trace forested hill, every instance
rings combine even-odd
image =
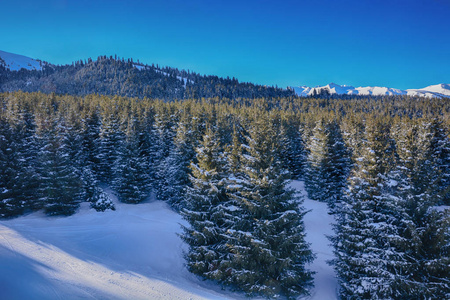
[[[156,65],[145,65],[132,60],[114,57],[100,56],[97,60],[77,61],[70,65],[58,66],[50,64],[44,64],[42,70],[30,70],[22,69],[18,71],[12,71],[0,64],[0,92],[14,91],[37,92],[77,95],[81,96],[90,94],[113,95],[170,100],[177,99],[202,98],[211,98],[215,97],[232,99],[243,98],[251,99],[258,98],[269,98],[288,97],[296,95],[292,89],[283,89],[276,87],[263,86],[239,81],[234,78],[221,78],[217,76],[206,76],[191,72],[168,67],[160,67]]]

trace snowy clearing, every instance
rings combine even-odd
[[[327,204],[322,202],[314,201],[309,199],[304,188],[304,182],[298,181],[293,181],[291,186],[300,192],[303,197],[304,201],[303,205],[307,211],[311,211],[305,215],[304,220],[307,235],[305,239],[310,243],[312,251],[316,254],[316,258],[309,268],[317,273],[314,276],[314,288],[311,292],[311,296],[304,299],[313,300],[332,300],[337,299],[337,281],[333,267],[327,264],[327,261],[333,259],[333,249],[327,237],[333,234],[332,226],[331,225],[334,220],[333,216],[327,213]]]
[[[185,246],[177,234],[181,232],[180,224],[185,222],[163,202],[157,201],[133,205],[119,203],[115,202],[117,211],[97,212],[84,203],[78,213],[69,217],[46,217],[40,212],[10,220],[0,222],[0,287],[2,299],[192,299],[245,299],[243,294],[229,292],[210,282],[204,281],[189,273],[184,266],[183,251]],[[310,268],[317,272],[315,279],[315,288],[307,299],[335,299],[336,282],[333,269],[324,262],[331,258],[332,253],[324,234],[331,234],[329,223],[333,218],[326,213],[326,204],[305,199],[305,208],[312,211],[305,216],[305,223],[308,234],[307,238],[318,257]],[[303,191],[303,183],[294,181],[293,186]]]

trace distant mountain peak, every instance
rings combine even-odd
[[[24,56],[3,51],[0,50],[0,65],[12,71],[17,71],[21,69],[32,70],[42,70],[42,65],[43,65],[41,61]]]
[[[441,84],[433,85],[420,89],[412,89],[402,90],[393,88],[373,86],[363,87],[355,87],[348,85],[341,85],[334,83],[330,83],[324,86],[308,87],[307,86],[293,87],[294,90],[297,95],[303,97],[326,93],[332,95],[358,95],[367,96],[402,95],[414,96],[431,97],[429,98],[435,97],[439,98],[446,97],[450,97],[450,84]]]

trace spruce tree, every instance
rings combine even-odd
[[[39,163],[38,167],[39,175],[39,200],[46,213],[50,215],[70,215],[74,213],[78,207],[80,201],[81,187],[81,180],[68,156],[68,151],[63,141],[62,133],[54,120],[48,119],[43,121],[48,127],[42,127],[39,136],[39,143],[40,147],[39,154]]]
[[[280,157],[282,161],[284,166],[290,171],[293,179],[304,179],[306,168],[306,146],[303,139],[303,131],[301,127],[295,121],[294,123],[293,117],[281,120],[280,140],[282,144],[280,151]]]
[[[226,281],[236,286],[250,295],[258,295],[273,296],[280,294],[290,297],[308,293],[308,289],[312,284],[312,273],[305,268],[305,264],[312,261],[313,256],[308,245],[304,240],[304,228],[302,220],[304,213],[300,207],[301,201],[295,195],[294,190],[287,187],[290,176],[288,171],[282,168],[278,153],[278,144],[271,124],[267,118],[254,124],[247,140],[248,145],[241,145],[248,152],[243,154],[240,171],[242,178],[234,177],[228,187],[230,197],[239,209],[239,220],[232,228],[227,231],[227,245],[233,255],[230,264],[230,274]]]
[[[322,119],[316,123],[309,147],[308,164],[305,183],[308,194],[311,199],[320,201],[327,202],[331,210],[339,203],[343,195],[343,191],[346,184],[348,174],[350,167],[350,159],[349,154],[345,146],[339,126],[336,121],[327,122]]]
[[[113,186],[121,202],[130,203],[139,203],[145,200],[149,196],[150,188],[150,184],[149,175],[147,171],[147,161],[141,152],[141,150],[135,129],[136,127],[135,120],[131,119],[128,123],[128,127],[125,140],[118,150],[118,156],[115,162],[112,170],[114,175]]]
[[[180,122],[177,131],[174,142],[174,146],[170,151],[169,155],[166,160],[167,167],[165,171],[166,174],[163,179],[165,181],[162,199],[167,199],[169,203],[177,210],[181,209],[185,205],[183,202],[185,188],[190,184],[189,177],[190,171],[189,166],[191,162],[195,157],[195,153],[193,145],[195,141],[192,135],[192,131],[188,125],[184,122]]]
[[[399,245],[404,254],[404,267],[398,272],[402,275],[397,277],[396,286],[400,297],[412,297],[416,299],[446,299],[450,294],[450,283],[447,278],[450,274],[450,259],[449,234],[450,210],[441,209],[442,200],[441,179],[443,143],[441,141],[442,135],[437,134],[436,123],[427,121],[422,121],[418,123],[406,122],[395,126],[397,149],[400,160],[399,168],[400,172],[398,183],[398,197],[401,201],[402,216],[400,230],[404,242]]]
[[[334,246],[335,259],[334,264],[340,285],[340,297],[347,299],[386,299],[395,298],[394,279],[396,275],[396,268],[402,264],[402,254],[397,251],[396,245],[401,237],[399,231],[399,218],[402,214],[397,209],[396,197],[391,192],[389,175],[395,162],[392,152],[392,140],[389,134],[389,126],[378,119],[369,118],[366,122],[364,138],[360,149],[354,152],[361,156],[354,158],[355,164],[349,182],[348,190],[337,210],[335,230],[336,235],[331,238]]]
[[[23,167],[18,144],[19,142],[14,135],[13,130],[5,120],[0,119],[0,217],[10,217],[17,216],[23,213],[27,207],[27,204],[21,196],[23,189],[22,183]]]
[[[197,163],[191,162],[190,186],[187,186],[185,196],[186,208],[182,209],[182,215],[189,223],[189,227],[183,227],[184,231],[182,237],[189,247],[186,257],[188,269],[195,274],[219,281],[225,281],[228,273],[230,254],[226,246],[225,232],[233,225],[232,215],[235,207],[230,206],[224,185],[224,167],[225,163],[220,151],[219,139],[215,132],[208,127],[201,144],[196,150],[196,157]]]

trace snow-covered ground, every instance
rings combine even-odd
[[[188,272],[184,266],[183,251],[186,247],[177,234],[181,232],[180,224],[184,224],[184,220],[163,202],[156,201],[135,205],[123,204],[115,202],[117,211],[96,212],[84,204],[78,213],[69,217],[55,217],[49,218],[38,212],[11,220],[0,222],[0,299],[197,299],[245,299],[244,295],[223,290],[213,283],[201,280]],[[326,212],[326,204],[305,200],[305,208],[313,210],[305,216],[305,223],[308,233],[307,240],[312,243],[313,252],[317,253],[317,260],[309,267],[318,273],[315,276],[315,288],[308,299],[326,300],[335,298],[336,283],[332,269],[324,262],[332,257],[331,250],[324,235],[332,233],[329,224],[331,218]],[[292,184],[303,191],[303,186],[300,181]]]
[[[431,98],[435,97],[439,98],[446,97],[450,97],[450,84],[440,84],[428,86],[420,89],[411,89],[403,90],[386,87],[376,87],[371,86],[365,87],[355,87],[347,85],[340,85],[333,83],[323,86],[309,87],[305,86],[293,87],[294,91],[298,96],[305,97],[313,95],[314,92],[319,93],[322,91],[327,90],[331,95],[335,94],[342,95],[361,95],[366,96],[370,95],[374,96],[397,95],[419,96]]]
[[[24,56],[6,52],[0,50],[0,65],[2,65],[8,69],[12,71],[17,71],[23,68],[23,69],[32,70],[42,70],[42,67],[41,62],[31,58]]]
[[[305,240],[311,244],[312,251],[316,254],[316,258],[310,267],[311,270],[315,271],[314,282],[315,287],[311,292],[311,296],[306,298],[309,300],[332,300],[337,299],[337,281],[333,267],[326,263],[333,258],[333,250],[327,237],[333,234],[332,226],[331,225],[334,220],[333,216],[328,214],[326,203],[310,200],[304,188],[304,183],[300,181],[293,181],[291,186],[300,192],[303,197],[304,201],[303,205],[308,212],[304,218],[307,235]]]

